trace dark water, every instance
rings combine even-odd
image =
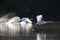
[[[0,36],[0,40],[36,40],[37,38],[36,34],[32,34],[34,35],[28,35],[30,36],[25,35],[15,36]],[[43,40],[60,40],[60,35],[58,34],[46,34],[46,38]],[[43,39],[43,38],[42,37],[42,39]]]

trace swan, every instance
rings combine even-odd
[[[36,24],[40,25],[48,23],[53,23],[53,21],[45,21],[41,19],[43,19],[43,15],[38,15],[36,16],[37,22]]]
[[[36,18],[37,20],[37,24],[42,25],[40,24],[45,24],[47,22],[42,20],[43,19],[43,15],[37,15]]]
[[[32,28],[32,21],[28,18],[22,18],[22,21],[20,22],[21,26],[21,30],[24,32],[29,33]]]
[[[8,25],[9,30],[9,34],[15,34],[19,32],[20,32],[20,26],[19,22],[20,24],[19,20],[20,22],[20,17],[14,17],[9,20],[7,21],[9,22],[6,22],[7,27]]]

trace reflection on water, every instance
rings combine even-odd
[[[46,40],[46,34],[41,33],[37,33],[37,40]]]
[[[31,30],[33,29],[31,29],[27,35],[26,31],[24,34],[21,30],[20,33],[15,33],[17,34],[12,33],[15,35],[11,35],[7,33],[1,33],[0,35],[0,39],[2,40],[6,40],[4,39],[9,40],[60,40],[60,35],[58,34],[50,34],[52,33],[48,34],[43,32],[38,32],[40,31],[37,32],[32,30],[38,30],[36,29]]]
[[[40,34],[36,33],[30,32],[32,33],[27,36],[26,34],[22,35],[24,34],[20,34],[19,36],[0,36],[0,39],[2,40],[6,40],[4,39],[9,40],[60,40],[60,35],[56,34],[50,34],[38,33]]]
[[[48,34],[41,32],[43,33],[38,32],[38,33],[31,30],[28,35],[26,33],[22,33],[22,32],[15,34],[17,35],[11,36],[12,35],[6,36],[9,34],[5,34],[5,36],[3,35],[2,37],[0,34],[0,39],[2,40],[6,40],[4,39],[9,40],[60,40],[60,35],[58,34]]]

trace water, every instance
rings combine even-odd
[[[42,36],[41,33],[39,38],[38,36],[38,39],[37,38],[37,33],[33,33],[29,35],[30,36],[20,34],[19,36],[0,36],[0,40],[54,40],[60,40],[60,35],[58,34],[46,34],[46,35],[45,39],[43,34]]]
[[[29,32],[29,35],[27,35],[26,33],[22,33],[21,31],[20,33],[16,33],[15,35],[12,36],[6,33],[2,33],[0,34],[0,38],[1,40],[5,40],[6,39],[6,40],[39,40],[40,39],[40,40],[60,40],[60,34],[57,33],[59,32],[60,29],[55,28],[55,29],[52,29],[53,28],[49,29],[45,27],[46,25],[43,25],[45,28],[43,28],[41,29],[40,26],[39,27],[38,26],[36,26],[36,29],[34,29],[34,31],[33,31],[32,30]],[[49,24],[50,26],[49,27],[52,27],[54,25],[54,26],[57,26],[59,24],[60,25],[59,23],[58,24],[53,24],[53,25],[52,24]],[[40,37],[37,37],[37,33],[39,33]],[[3,29],[5,26],[3,26]],[[42,31],[44,29],[44,31]],[[48,26],[48,23],[47,26]],[[51,33],[54,32],[54,33]],[[45,33],[44,32],[45,31]],[[48,32],[46,33],[46,32]],[[1,35],[1,34],[3,34]],[[4,34],[6,34],[4,35]],[[52,26],[51,25],[52,25]],[[5,30],[4,30],[5,31]],[[46,31],[45,30],[46,30]],[[41,32],[40,31],[41,31]],[[38,39],[37,39],[38,38]]]

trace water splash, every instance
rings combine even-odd
[[[15,17],[15,13],[11,13],[11,12],[1,17],[0,18],[0,35],[5,35],[7,34],[8,35],[9,31],[10,28],[6,25],[8,24],[9,26],[13,26],[15,25],[11,24],[7,22],[12,18]],[[15,26],[17,26],[16,24]],[[15,30],[16,32],[16,29]],[[5,33],[6,33],[6,34],[5,34]]]

